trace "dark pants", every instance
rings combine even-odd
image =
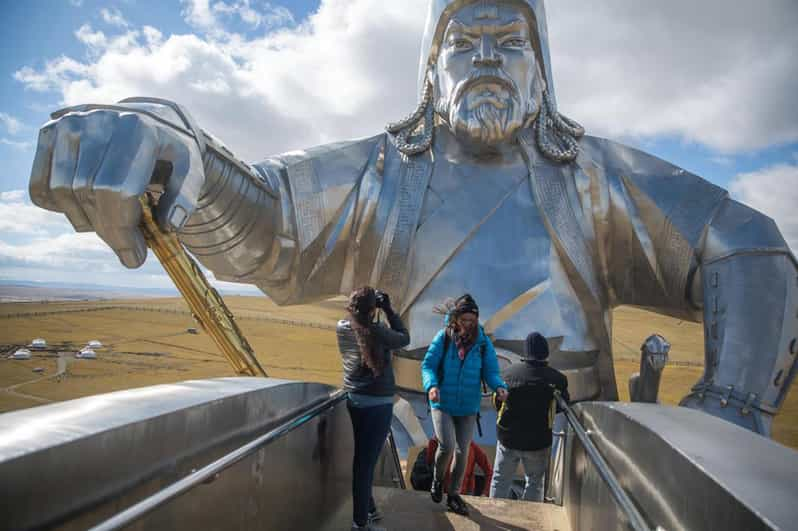
[[[352,423],[354,436],[354,450],[352,492],[353,498],[353,521],[360,526],[367,525],[375,465],[386,440],[390,427],[392,415],[392,404],[378,406],[357,408],[348,403],[348,409]]]

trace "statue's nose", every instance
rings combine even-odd
[[[497,67],[502,65],[503,60],[501,54],[496,53],[493,43],[493,40],[484,35],[480,41],[480,45],[472,59],[472,65],[480,67]]]

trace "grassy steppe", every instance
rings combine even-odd
[[[189,334],[187,328],[196,326],[181,298],[51,303],[0,303],[0,349],[5,352],[36,337],[46,337],[52,349],[44,352],[34,352],[31,361],[0,359],[0,398],[0,412],[123,389],[193,379],[233,375],[230,366],[205,334]],[[333,326],[343,313],[343,301],[339,299],[312,305],[278,307],[264,297],[226,297],[227,304],[238,317],[239,324],[270,376],[315,381],[337,385],[341,381],[340,362]],[[703,373],[703,326],[632,308],[619,308],[614,313],[614,337],[615,367],[621,399],[628,400],[628,377],[639,369],[639,346],[650,333],[660,333],[672,343],[670,362],[663,374],[660,396],[663,403],[676,405]],[[774,425],[774,439],[798,450],[798,395],[792,391]],[[55,378],[58,351],[73,352],[92,339],[99,339],[106,347],[99,351],[97,360],[80,360],[68,356],[67,378]],[[12,317],[16,313],[37,313],[41,315]],[[44,368],[42,375],[32,372],[34,367]]]

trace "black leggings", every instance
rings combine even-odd
[[[375,466],[389,432],[392,415],[392,404],[388,404],[369,407],[356,407],[347,401],[348,409],[352,423],[354,436],[354,452],[352,476],[353,514],[353,521],[360,526],[367,525],[369,507],[372,494],[372,485]]]

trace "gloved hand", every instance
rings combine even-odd
[[[393,313],[393,311],[389,295],[387,293],[377,290],[376,293],[376,307],[382,310],[386,313]]]

